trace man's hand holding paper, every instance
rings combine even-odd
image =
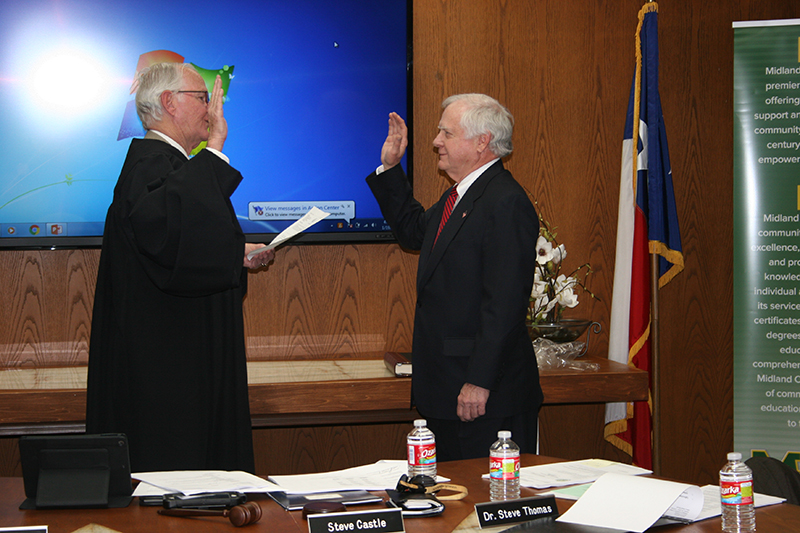
[[[265,252],[274,250],[277,246],[285,242],[304,231],[331,214],[321,210],[316,207],[312,207],[305,215],[296,221],[276,236],[267,246],[259,245],[253,250],[248,251],[246,258],[248,260],[253,260],[256,256]]]

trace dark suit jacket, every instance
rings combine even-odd
[[[542,399],[537,363],[525,324],[526,312],[533,280],[539,224],[536,212],[524,190],[498,160],[475,181],[458,203],[433,248],[433,242],[449,190],[427,211],[415,200],[402,168],[398,165],[379,175],[371,174],[367,181],[396,237],[404,248],[420,251],[417,279],[417,296],[412,353],[413,366],[412,395],[414,403],[425,416],[444,419],[457,419],[457,397],[464,382],[492,390],[486,408],[486,417],[499,418],[539,409]]]

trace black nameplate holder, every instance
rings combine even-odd
[[[307,518],[309,533],[405,533],[401,508],[381,510],[372,510],[357,512],[331,513],[309,514]]]
[[[555,496],[539,496],[505,501],[481,503],[475,505],[475,509],[481,529],[489,527],[520,523],[546,517],[554,518],[559,516]]]

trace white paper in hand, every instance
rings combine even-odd
[[[312,207],[307,213],[284,230],[273,239],[270,244],[252,251],[247,256],[248,260],[253,258],[255,255],[274,248],[301,233],[316,223],[330,215],[330,213],[322,211],[316,207]]]

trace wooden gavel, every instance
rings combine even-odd
[[[229,510],[178,509],[161,509],[157,512],[162,515],[188,517],[199,516],[219,516],[228,517],[231,523],[236,527],[242,527],[259,521],[262,515],[262,508],[255,502],[248,502],[233,507]]]

